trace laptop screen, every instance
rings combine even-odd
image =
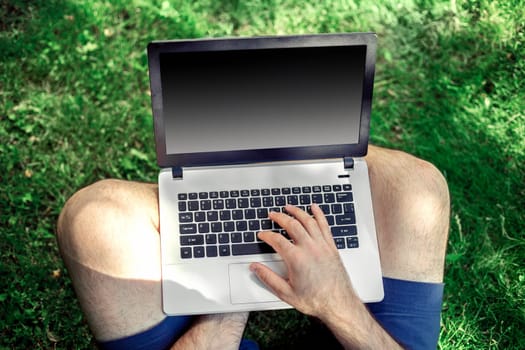
[[[359,34],[319,35],[261,38],[241,38],[154,42],[148,46],[148,55],[158,161],[160,166],[178,166],[339,157],[365,154],[368,140],[369,119],[375,58],[375,34]]]
[[[165,137],[167,153],[185,153],[331,145],[358,142],[366,46],[286,48],[260,50],[165,53],[160,56]]]

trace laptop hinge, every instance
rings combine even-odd
[[[353,169],[354,167],[354,159],[351,157],[344,157],[344,168],[347,169]]]
[[[182,167],[172,167],[172,177],[174,178],[178,178],[182,179],[183,175],[183,171]]]

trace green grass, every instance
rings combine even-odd
[[[379,41],[371,130],[373,143],[404,150],[433,162],[447,177],[452,198],[451,232],[446,265],[446,287],[440,344],[442,349],[525,349],[525,213],[525,5],[524,0],[461,0],[339,1],[268,0],[264,1],[84,1],[0,0],[0,275],[0,348],[94,348],[72,290],[71,283],[59,257],[54,236],[56,218],[66,199],[76,190],[99,179],[112,177],[155,182],[157,170],[154,151],[145,47],[150,40],[196,37],[359,31],[376,31]],[[320,332],[311,321],[293,311],[253,313],[247,333],[267,349],[299,344],[300,336]]]

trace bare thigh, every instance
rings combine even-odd
[[[113,180],[105,180],[94,184],[78,192],[66,203],[58,222],[58,239],[60,250],[73,282],[75,290],[91,329],[98,340],[110,340],[134,334],[149,328],[158,323],[165,317],[161,309],[160,262],[160,249],[158,213],[157,186],[153,185]]]

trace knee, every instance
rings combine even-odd
[[[450,203],[449,192],[447,182],[440,170],[430,162],[405,154],[406,159],[404,163],[405,171],[404,187],[419,199],[418,201],[430,202],[437,208],[448,210]]]
[[[390,194],[390,199],[421,206],[423,208],[427,208],[431,207],[435,210],[448,211],[450,206],[450,202],[448,186],[445,178],[436,166],[429,162],[418,158],[404,152],[382,149],[374,147],[368,160],[369,162],[371,182],[384,193]]]
[[[66,251],[73,252],[81,246],[94,239],[94,235],[100,235],[103,231],[102,229],[110,217],[115,218],[119,217],[115,212],[122,211],[126,202],[118,188],[121,187],[120,181],[116,180],[101,180],[82,189],[77,192],[69,198],[62,209],[57,222],[57,239],[61,252]]]

